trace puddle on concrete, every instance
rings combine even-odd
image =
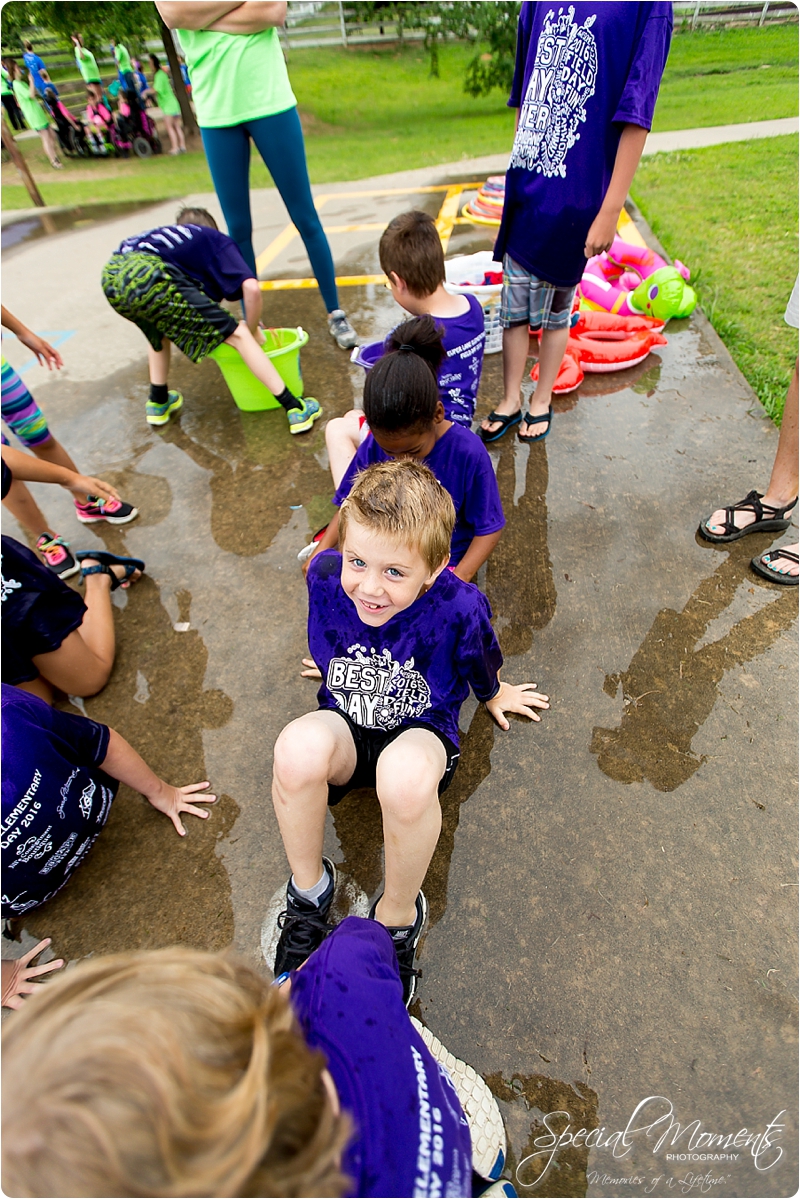
[[[680,612],[664,608],[658,615],[627,670],[606,676],[602,689],[613,698],[621,688],[624,708],[619,729],[593,728],[590,751],[596,755],[600,769],[611,778],[624,783],[648,781],[659,791],[671,792],[687,781],[706,759],[692,751],[692,741],[717,702],[719,685],[726,672],[764,654],[797,617],[796,594],[767,586],[777,593],[773,602],[746,615],[710,643],[707,636],[708,627],[722,619],[744,579],[753,579],[748,567],[752,555],[765,549],[773,538],[752,536],[749,545],[735,542],[712,575],[704,579]]]
[[[52,213],[38,213],[35,209],[23,219],[5,224],[0,231],[0,247],[5,254],[34,240],[73,230],[77,228],[87,228],[95,224],[104,223],[135,212],[145,212],[164,201],[124,201],[119,203],[97,204],[77,206],[64,212]]]

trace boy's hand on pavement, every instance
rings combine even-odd
[[[210,813],[187,801],[187,796],[194,795],[197,802],[208,803],[215,803],[217,798],[214,794],[200,796],[194,794],[210,786],[209,782],[206,781],[178,788],[174,787],[162,782],[158,794],[145,796],[153,806],[171,819],[179,835],[185,836],[185,829],[180,818],[180,813],[189,813],[204,819],[208,817]]]
[[[121,499],[117,490],[105,481],[89,476],[84,476],[78,473],[70,472],[71,477],[68,483],[64,484],[69,490],[83,492],[91,496],[98,496],[102,499]]]
[[[302,665],[307,668],[301,672],[301,677],[318,679],[322,680],[322,674],[312,658],[302,658]]]
[[[28,329],[23,333],[17,332],[18,340],[34,353],[40,365],[47,365],[48,370],[59,369],[63,366],[63,360],[59,352],[43,339]]]
[[[502,729],[508,730],[510,726],[503,713],[508,712],[528,716],[531,720],[540,721],[540,716],[532,708],[549,709],[549,697],[536,691],[537,684],[533,683],[514,685],[501,681],[499,690],[493,698],[486,702],[487,709]]]
[[[63,959],[58,959],[36,966],[29,966],[30,962],[51,944],[51,938],[45,938],[17,960],[2,960],[2,1006],[19,1010],[23,1005],[25,996],[34,993],[38,988],[37,984],[33,984],[30,980],[43,974],[60,969],[65,965]]]
[[[601,209],[591,226],[587,235],[584,251],[587,260],[609,249],[616,234],[618,213],[608,212]]]

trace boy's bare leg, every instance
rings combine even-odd
[[[230,345],[237,350],[250,370],[268,389],[274,395],[279,395],[283,392],[285,385],[281,377],[272,363],[257,343],[245,321],[240,321],[236,331],[226,340],[226,344]]]
[[[521,385],[527,361],[529,348],[529,328],[526,324],[503,329],[503,369],[504,399],[494,408],[500,415],[511,415],[517,413],[521,406]],[[492,422],[487,419],[482,420],[482,429],[494,433],[502,426],[497,422]]]
[[[532,417],[546,414],[552,402],[552,393],[565,352],[569,335],[569,327],[562,329],[543,329],[540,336],[539,377],[535,390],[530,399],[529,408]],[[521,428],[519,435],[523,440],[535,441],[543,436],[547,426],[543,423],[533,426],[527,433]]]
[[[162,349],[156,352],[148,342],[148,354],[150,382],[157,386],[167,385],[170,364],[171,344],[165,336],[162,340]]]
[[[302,890],[312,889],[323,876],[322,854],[328,795],[328,782],[341,785],[351,778],[357,764],[355,746],[346,721],[334,711],[321,710],[304,715],[284,728],[275,745],[273,767],[273,802],[285,850],[297,887]]]
[[[16,519],[20,525],[35,537],[48,530],[48,525],[44,515],[39,508],[31,492],[21,480],[14,479],[3,502],[6,507]]]
[[[360,430],[359,420],[361,415],[358,410],[354,409],[339,418],[335,418],[329,421],[325,430],[326,446],[328,451],[329,463],[335,489],[337,489],[358,449]]]
[[[382,752],[377,762],[376,785],[383,816],[385,859],[385,890],[376,910],[376,918],[390,927],[404,927],[414,924],[416,917],[416,901],[439,838],[442,818],[437,788],[447,766],[447,757],[443,744],[436,735],[426,729],[412,728],[405,731]]]

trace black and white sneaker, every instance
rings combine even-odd
[[[329,331],[339,347],[343,349],[351,349],[357,344],[357,335],[343,310],[337,309],[328,314],[328,325]]]
[[[417,988],[417,981],[421,974],[415,967],[415,956],[418,945],[427,924],[428,906],[424,893],[420,891],[416,900],[416,921],[411,927],[386,927],[391,936],[398,962],[401,981],[403,985],[404,1002],[407,1008],[413,1002]],[[375,913],[381,895],[370,908],[369,919],[376,919]]]
[[[329,859],[323,857],[323,865],[329,876],[329,883],[317,905],[296,895],[290,880],[286,892],[286,908],[278,917],[278,925],[281,931],[276,950],[274,968],[275,978],[298,968],[325,940],[333,926],[327,923],[327,917],[333,900],[336,884],[336,868]]]

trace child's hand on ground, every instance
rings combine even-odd
[[[64,484],[69,490],[92,496],[98,496],[102,499],[121,499],[116,489],[106,482],[99,479],[74,472],[70,472],[70,480]]]
[[[2,1006],[14,1009],[22,1008],[25,995],[34,993],[39,987],[30,980],[45,973],[60,969],[65,965],[63,959],[58,959],[36,966],[29,966],[30,962],[52,943],[50,938],[45,938],[36,945],[19,959],[2,961]]]
[[[531,720],[540,721],[540,717],[532,708],[549,709],[549,697],[536,691],[537,684],[533,683],[514,685],[501,681],[498,693],[490,700],[486,702],[487,709],[502,729],[508,730],[510,726],[503,713],[508,712],[528,716]]]
[[[609,249],[615,237],[617,228],[617,215],[613,211],[609,213],[601,209],[591,226],[587,235],[584,250],[584,254],[588,259]]]
[[[210,783],[206,781],[177,788],[162,782],[160,790],[155,794],[145,796],[153,806],[171,819],[179,835],[185,836],[185,829],[180,818],[180,813],[189,813],[204,819],[209,816],[209,812],[199,808],[186,800],[188,796],[209,787]],[[216,802],[216,794],[196,796],[197,802],[208,803]]]
[[[60,369],[63,365],[63,360],[59,352],[43,339],[28,329],[24,333],[18,332],[18,339],[34,353],[40,365],[47,365],[49,371],[55,368]]]
[[[301,677],[318,679],[322,679],[321,672],[312,658],[303,658],[302,663],[307,669],[301,671]]]

